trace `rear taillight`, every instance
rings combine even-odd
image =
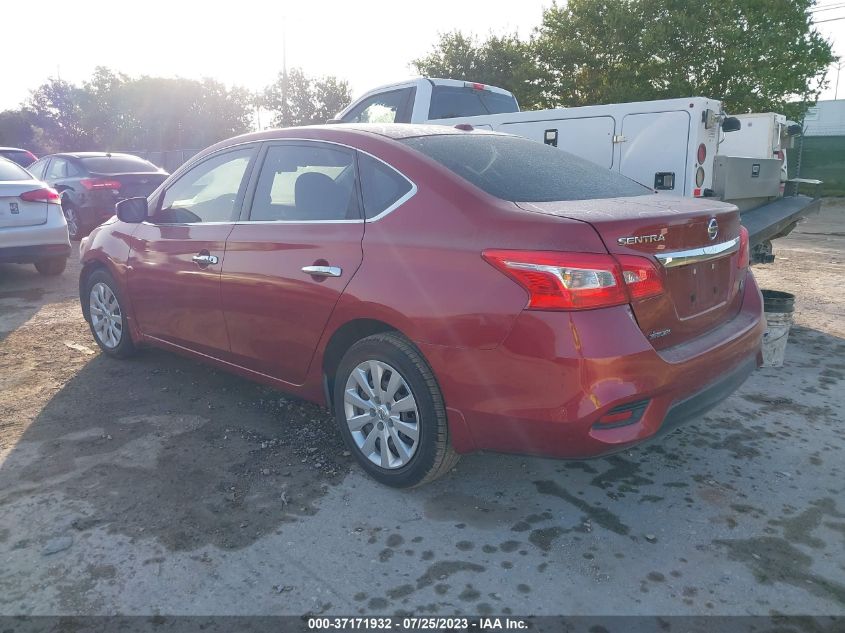
[[[109,179],[82,179],[80,183],[86,190],[103,190],[107,189],[118,190],[122,187],[120,181]]]
[[[702,143],[697,147],[697,161],[699,164],[703,164],[706,158],[707,152],[706,144]]]
[[[665,289],[662,277],[653,261],[644,257],[625,255],[615,256],[622,268],[623,279],[631,299],[636,300],[644,299],[662,294]]]
[[[648,259],[634,256],[622,256],[618,260],[609,254],[569,253],[538,251],[490,250],[481,253],[485,260],[520,284],[530,294],[527,308],[542,310],[576,310],[615,306],[663,292],[663,284],[657,269]]]
[[[780,160],[783,161],[785,156],[783,150],[778,150],[774,152],[775,159],[776,158]]]
[[[24,193],[19,196],[22,200],[30,202],[41,202],[59,204],[60,202],[60,198],[58,193],[55,189],[49,188],[44,188],[30,191]]]
[[[36,155],[29,151],[26,151],[26,155],[34,162],[38,160]]]
[[[746,268],[749,264],[749,235],[747,230],[744,226],[740,226],[739,235],[740,241],[737,264],[738,268]]]

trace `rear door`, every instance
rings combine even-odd
[[[220,276],[225,256],[225,242],[239,214],[251,165],[258,146],[248,145],[215,154],[190,168],[160,195],[151,212],[150,220],[141,224],[130,238],[131,249],[128,261],[128,281],[135,317],[142,332],[147,335],[216,357],[225,357],[230,349],[220,299]]]
[[[361,263],[364,228],[354,151],[343,147],[311,141],[269,142],[262,153],[246,214],[228,236],[222,280],[222,302],[229,334],[233,362],[252,370],[294,384],[304,383],[317,344],[337,301]]]
[[[655,188],[659,185],[661,190],[679,195],[687,195],[691,193],[686,190],[686,169],[688,154],[690,126],[690,115],[684,111],[629,114],[622,118],[621,133],[625,140],[621,143],[620,170],[622,174],[648,187]],[[665,185],[670,175],[672,179],[672,189]]]

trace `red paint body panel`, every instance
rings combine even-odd
[[[615,451],[655,435],[669,413],[727,373],[757,359],[764,327],[760,295],[751,273],[737,267],[734,256],[717,260],[713,269],[664,271],[668,294],[627,305],[572,312],[526,310],[527,290],[480,257],[486,248],[652,256],[660,248],[671,251],[702,246],[702,224],[717,216],[724,240],[735,237],[739,229],[737,209],[704,201],[675,201],[662,197],[515,205],[489,196],[431,160],[386,136],[338,126],[281,130],[249,135],[213,146],[173,175],[169,183],[208,153],[242,142],[297,138],[336,142],[372,154],[399,170],[418,186],[417,193],[394,211],[374,221],[341,223],[236,223],[178,226],[130,225],[117,221],[95,230],[81,248],[84,265],[105,264],[125,291],[133,340],[169,348],[324,405],[324,356],[334,334],[352,321],[378,321],[404,334],[417,345],[431,366],[446,402],[451,440],[457,451],[489,450],[582,458]],[[649,403],[635,423],[611,428],[597,426],[598,419],[615,407],[645,400]],[[665,230],[667,239],[657,244],[619,246],[617,238]],[[318,280],[300,271],[303,265],[340,266],[343,276]],[[201,271],[190,258],[202,250],[218,256],[220,264]],[[648,333],[666,326],[672,333],[651,343]],[[715,285],[713,296],[689,298]]]

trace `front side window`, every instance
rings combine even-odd
[[[152,217],[152,222],[164,224],[179,224],[209,222],[224,222],[233,221],[235,214],[235,207],[254,148],[246,148],[217,155],[202,162],[189,170],[167,189],[163,197],[160,208]]]
[[[277,145],[268,147],[256,187],[249,219],[253,221],[314,221],[360,219],[356,182],[354,155],[350,150],[316,145]]]
[[[409,118],[406,113],[409,100],[413,93],[413,89],[404,89],[386,92],[371,96],[363,101],[351,111],[344,116],[342,120],[346,123],[395,123],[408,122]]]
[[[47,173],[46,178],[50,180],[66,178],[67,173],[67,163],[64,159],[58,158],[53,158],[50,163]]]
[[[386,164],[368,155],[359,153],[359,166],[363,200],[366,218],[371,219],[386,211],[398,202],[411,191],[413,187],[412,183],[395,170]]]

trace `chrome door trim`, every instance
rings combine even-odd
[[[709,261],[737,251],[739,249],[740,237],[721,243],[688,250],[660,253],[654,253],[655,258],[662,264],[664,268],[670,268]]]

